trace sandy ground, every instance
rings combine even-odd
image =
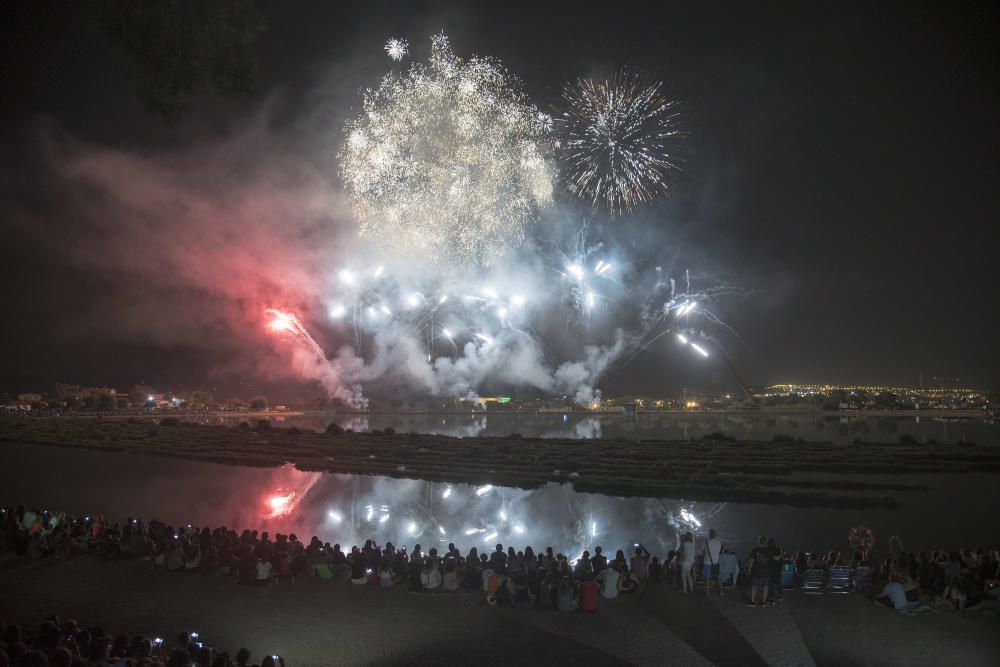
[[[53,613],[114,631],[157,633],[169,638],[184,630],[198,630],[206,640],[231,650],[245,644],[258,658],[270,652],[284,655],[289,666],[341,664],[461,664],[489,660],[528,664],[819,665],[995,665],[1000,654],[1000,618],[988,616],[959,617],[946,613],[910,618],[877,606],[858,595],[812,597],[789,592],[781,606],[759,609],[743,607],[735,594],[709,600],[702,595],[682,595],[664,586],[650,586],[637,598],[603,601],[599,613],[590,615],[491,608],[476,595],[411,594],[402,589],[385,590],[310,579],[264,588],[242,587],[219,577],[151,571],[147,561],[102,562],[90,555],[66,561],[26,561],[7,555],[0,557],[0,615],[33,625]]]

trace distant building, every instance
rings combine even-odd
[[[177,407],[180,403],[180,401],[169,397],[165,394],[161,393],[154,393],[148,395],[146,398],[146,405],[158,408],[164,408]]]

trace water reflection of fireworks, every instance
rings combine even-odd
[[[689,503],[666,500],[613,498],[597,494],[575,493],[569,485],[548,485],[538,489],[526,490],[488,485],[473,485],[368,476],[291,472],[303,476],[301,484],[287,479],[288,469],[284,469],[283,483],[266,498],[265,519],[284,518],[295,528],[344,544],[362,544],[366,539],[411,546],[418,543],[425,549],[454,542],[462,551],[474,546],[491,550],[497,542],[520,549],[529,544],[538,550],[550,545],[572,557],[601,543],[608,549],[624,548],[637,541],[661,551],[676,547],[680,535],[689,530],[701,536],[707,529],[707,521],[719,513],[726,504]]]
[[[298,471],[289,463],[277,470],[272,481],[274,486],[263,499],[264,510],[263,519],[289,518],[301,502],[322,477],[322,473]]]

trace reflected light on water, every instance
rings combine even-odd
[[[680,516],[681,520],[690,525],[694,527],[700,528],[702,524],[700,520],[687,508],[681,508],[680,512]]]
[[[574,492],[571,487],[551,484],[535,489],[521,489],[485,484],[480,486],[372,476],[301,472],[289,466],[272,471],[269,483],[262,485],[260,524],[268,530],[315,535],[326,541],[360,545],[370,538],[381,544],[392,542],[398,546],[420,542],[446,542],[449,536],[460,537],[459,548],[466,549],[474,544],[502,544],[522,549],[529,544],[540,550],[549,545],[568,554],[591,548],[602,541],[607,549],[640,541],[667,549],[676,547],[677,534],[696,529],[725,506],[719,503],[697,503],[635,498],[628,499]]]
[[[606,552],[639,542],[658,555],[676,547],[678,535],[691,530],[701,540],[709,527],[716,529],[723,542],[746,554],[760,535],[774,536],[785,548],[848,549],[847,530],[861,521],[883,534],[904,536],[908,548],[929,549],[961,546],[973,542],[992,544],[1000,530],[992,514],[983,519],[980,510],[995,498],[995,474],[914,475],[913,482],[927,485],[927,492],[898,493],[899,507],[866,510],[800,507],[645,498],[620,498],[574,491],[570,485],[549,484],[533,489],[303,471],[291,467],[256,468],[84,450],[65,450],[56,458],[45,448],[16,443],[6,443],[18,466],[0,466],[0,492],[7,503],[27,502],[84,515],[98,510],[110,516],[156,518],[175,526],[191,524],[298,534],[305,542],[312,534],[332,543],[361,544],[368,538],[401,546],[440,541],[445,534],[462,550],[482,545],[486,534],[507,546],[555,549],[572,555],[601,544]],[[116,478],[114,490],[90,481],[103,475]],[[873,481],[889,480],[889,476],[865,476]],[[389,513],[385,523],[372,520]],[[499,520],[500,511],[507,513],[508,521]]]
[[[279,493],[271,496],[267,499],[267,504],[270,510],[269,517],[277,517],[287,515],[290,509],[292,501],[295,497],[295,492],[284,495]]]

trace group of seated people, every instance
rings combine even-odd
[[[756,607],[780,601],[783,589],[797,587],[811,573],[849,572],[851,582],[869,584],[876,575],[886,584],[877,599],[896,607],[915,604],[921,591],[939,604],[962,612],[996,605],[999,555],[985,550],[912,554],[895,551],[876,572],[866,555],[857,551],[848,564],[838,552],[785,552],[771,539],[763,538],[742,562],[712,531],[699,543],[690,532],[682,534],[678,549],[669,551],[662,561],[640,544],[632,545],[630,557],[620,548],[610,560],[599,546],[572,559],[550,547],[537,553],[530,545],[521,550],[499,544],[489,553],[480,553],[475,546],[463,555],[452,543],[445,549],[381,545],[372,540],[346,551],[314,536],[305,544],[293,533],[271,535],[265,531],[187,526],[176,528],[154,519],[147,525],[141,519],[129,517],[124,524],[110,523],[101,515],[78,517],[20,506],[0,510],[0,546],[30,557],[53,556],[60,559],[80,551],[95,551],[110,559],[140,556],[166,571],[224,575],[247,585],[269,585],[282,578],[294,582],[301,576],[348,579],[355,584],[389,588],[405,584],[412,592],[484,591],[489,603],[546,609],[595,611],[599,600],[631,595],[647,584],[665,582],[686,593],[702,582],[707,595],[715,583],[721,596],[724,587],[745,588],[747,603]]]
[[[285,667],[284,659],[277,655],[267,655],[259,661],[252,661],[252,654],[247,648],[240,648],[233,657],[200,638],[198,632],[181,632],[174,642],[166,642],[163,637],[150,635],[107,634],[101,627],[84,627],[74,620],[61,620],[57,617],[51,617],[42,623],[36,632],[26,632],[14,621],[0,621],[0,667],[187,667],[192,664],[201,667]]]
[[[962,615],[976,610],[1000,614],[1000,553],[979,548],[973,550],[963,549],[955,551],[937,551],[913,553],[902,551],[885,559],[880,569],[885,585],[875,600],[892,608],[905,611],[920,607],[926,602],[937,608],[956,612]]]

